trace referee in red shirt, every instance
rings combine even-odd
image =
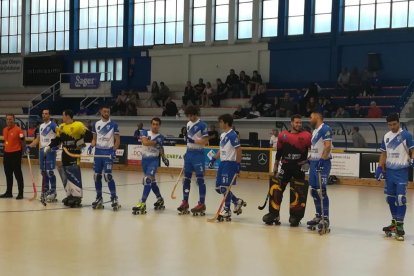
[[[4,154],[3,161],[7,184],[7,189],[5,193],[0,196],[0,198],[12,198],[13,196],[12,192],[13,184],[13,173],[18,183],[18,194],[16,198],[18,200],[23,199],[23,195],[24,185],[21,167],[22,151],[25,147],[25,138],[23,132],[21,128],[15,125],[15,116],[9,113],[6,117],[6,122],[7,126],[3,129],[4,147]]]

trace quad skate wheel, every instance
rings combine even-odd
[[[316,229],[316,227],[314,226],[308,226],[308,229],[312,231],[315,231]]]
[[[229,222],[231,221],[231,218],[226,218],[226,221]]]
[[[404,241],[404,236],[395,236],[395,239],[398,241]]]
[[[131,214],[136,215],[136,212],[134,211],[131,212],[133,213]]]
[[[201,215],[199,216],[205,216],[205,213],[203,212],[199,214]]]
[[[216,219],[220,222],[224,221],[223,220],[223,217],[220,216]]]

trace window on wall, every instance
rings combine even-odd
[[[102,48],[111,47],[123,47],[123,43],[124,0],[80,0],[79,23],[79,48],[82,49]]]
[[[69,8],[70,0],[32,0],[30,8],[30,46],[31,52],[35,52],[69,50],[69,14],[70,6]]]
[[[399,28],[414,27],[414,0],[345,0],[344,11],[344,31],[350,31],[371,30],[385,28]]]
[[[206,38],[206,0],[193,0],[192,19],[193,24],[192,33],[192,38],[193,42],[204,42]]]
[[[314,5],[315,3],[314,20],[314,33],[326,33],[331,32],[331,22],[332,4],[332,0],[315,0]]]
[[[123,63],[121,58],[116,59],[112,59],[92,60],[74,60],[74,66],[73,73],[93,73],[98,72],[102,73],[107,72],[107,74],[101,74],[100,79],[102,81],[114,81],[112,80],[121,81],[122,79],[122,75]]]
[[[277,36],[278,32],[278,14],[279,0],[263,0],[262,3],[262,37],[268,37]]]
[[[238,26],[238,36],[237,34],[238,39],[245,39],[252,38],[252,31],[253,9],[253,1],[251,0],[239,0],[238,7],[238,18],[237,22]]]
[[[178,44],[183,42],[183,31],[184,9],[184,0],[134,0],[134,45],[138,46],[160,44]]]
[[[22,4],[21,0],[2,0],[0,4],[0,25],[1,23],[0,32],[0,38],[1,52],[2,54],[13,53],[19,53],[21,50],[21,4]]]
[[[305,0],[289,0],[288,3],[288,35],[299,35],[303,34],[304,28],[304,16]]]
[[[215,25],[215,40],[219,41],[220,40],[228,40],[229,15],[229,0],[216,0],[215,3],[215,21],[214,19]]]

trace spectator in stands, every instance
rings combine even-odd
[[[247,116],[247,119],[251,119],[260,117],[261,116],[260,112],[256,109],[256,106],[252,106],[251,110]]]
[[[256,94],[254,95],[250,101],[252,107],[255,106],[257,110],[262,109],[262,107],[266,104],[267,98],[266,100],[265,87],[263,84],[260,84]]]
[[[334,117],[337,118],[348,118],[350,117],[348,111],[347,112],[343,106],[340,106],[337,110],[337,111]]]
[[[26,137],[31,137],[33,138],[37,135],[35,134],[37,127],[41,124],[39,123],[31,123],[29,129],[28,129]]]
[[[137,113],[137,108],[135,103],[131,101],[132,102],[128,102],[127,105],[126,116],[135,116],[139,115]]]
[[[185,117],[185,110],[186,106],[184,105],[182,105],[179,110],[178,112],[178,116],[181,117]]]
[[[283,97],[280,104],[279,115],[281,117],[290,117],[293,112],[294,114],[295,110],[295,105],[288,92],[286,92]]]
[[[181,131],[179,135],[179,138],[183,138],[184,139],[186,137],[187,133],[187,129],[185,126],[181,128]]]
[[[165,103],[165,106],[163,110],[162,116],[177,116],[178,114],[178,109],[176,103],[172,101],[171,97],[168,97]]]
[[[353,146],[356,148],[367,148],[367,144],[365,139],[359,132],[359,127],[354,126],[352,132],[352,136]]]
[[[365,115],[362,110],[359,104],[357,103],[352,110],[351,115],[352,118],[364,118],[365,116]]]
[[[276,97],[272,100],[274,101],[266,102],[262,108],[262,116],[265,117],[275,117],[279,115],[279,111],[280,107],[279,103],[279,99],[280,98]]]
[[[244,73],[246,72],[244,71],[240,71],[239,77],[240,83],[240,93],[242,97],[247,98],[249,97],[249,89],[250,77]]]
[[[213,104],[212,106],[216,107],[220,107],[220,101],[223,99],[227,98],[228,87],[222,82],[220,78],[219,77],[216,81],[217,88],[211,97]]]
[[[381,108],[380,108],[377,106],[375,101],[372,101],[368,110],[367,118],[382,118],[382,113],[383,115]]]
[[[227,77],[225,83],[227,85],[228,89],[229,92],[230,90],[230,94],[232,98],[240,97],[240,83],[239,76],[235,74],[235,70],[234,69],[230,69],[230,73]]]
[[[252,93],[257,94],[259,89],[259,86],[262,85],[262,78],[260,74],[259,74],[257,70],[256,69],[253,73],[252,77],[250,81],[250,92],[254,92]]]
[[[159,87],[157,82],[155,81],[153,81],[151,87],[151,94],[149,100],[152,107],[152,101],[154,101],[158,107],[162,107],[161,106],[159,102],[160,97],[161,98]]]
[[[314,97],[310,97],[308,102],[307,102],[304,116],[309,117],[312,112],[316,112],[319,108],[319,106]]]
[[[325,104],[324,106],[325,99],[322,97],[321,96],[318,100],[317,105],[315,111],[321,114],[324,114],[325,108],[324,110]]]
[[[192,104],[195,105],[198,98],[196,94],[196,92],[191,83],[191,81],[187,81],[184,93],[184,96],[182,96],[182,101],[184,105],[187,105],[189,100]]]
[[[128,103],[132,103],[137,107],[139,104],[139,97],[138,93],[131,90],[130,90],[128,94],[127,104]]]
[[[209,141],[209,145],[212,146],[218,146],[220,142],[220,138],[219,134],[216,129],[214,124],[213,124],[211,125],[210,126],[210,130],[208,131]]]
[[[372,94],[371,87],[371,81],[372,75],[367,68],[365,68],[361,75],[361,79],[362,93],[363,96],[371,95]]]
[[[237,109],[233,114],[233,118],[236,119],[240,119],[246,117],[247,114],[246,113],[243,109],[241,105],[238,105]]]
[[[318,100],[319,94],[321,90],[321,87],[315,82],[311,82],[308,87],[308,88],[305,93],[304,96],[305,101],[308,102],[311,97],[312,99],[312,96],[315,100],[316,101]]]
[[[328,118],[332,117],[335,112],[336,112],[337,108],[335,104],[331,102],[331,99],[327,97],[327,98],[324,99],[323,111],[324,116]]]
[[[134,138],[136,138],[137,140],[137,141],[141,142],[140,138],[143,130],[143,124],[142,122],[137,124],[137,128],[134,132],[134,136],[133,134]]]
[[[347,67],[344,67],[340,73],[337,80],[337,84],[338,88],[344,90],[348,89],[350,80],[350,72],[349,72]]]
[[[209,106],[209,99],[213,97],[214,91],[210,82],[208,82],[207,81],[206,86],[202,94],[201,103],[202,107]]]
[[[123,90],[120,95],[118,95],[114,105],[112,108],[114,114],[119,115],[125,115],[126,110],[127,106],[128,96],[127,92]]]
[[[273,150],[276,151],[277,147],[277,145],[278,137],[279,133],[277,129],[272,129],[272,135],[271,135],[269,143]]]
[[[350,75],[349,87],[348,100],[350,104],[354,104],[358,95],[360,94],[361,86],[361,77],[360,75],[357,67],[355,67],[352,71]]]
[[[197,99],[199,99],[199,103],[201,106],[201,98],[202,94],[204,91],[206,85],[204,83],[202,78],[199,78],[198,85],[197,83],[194,87],[194,89],[196,93]]]
[[[371,77],[370,82],[371,94],[370,92],[369,96],[374,96],[378,94],[380,92],[381,88],[381,84],[380,79],[377,72],[375,71],[373,72],[371,72]]]
[[[171,97],[170,93],[170,89],[166,86],[164,82],[160,82],[160,98],[162,101],[163,106],[165,106],[166,102],[169,97]]]

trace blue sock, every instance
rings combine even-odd
[[[108,187],[111,194],[111,198],[117,197],[116,196],[116,187],[115,182],[112,178],[108,183]]]
[[[102,174],[95,174],[95,185],[97,196],[97,198],[101,198],[102,196]]]
[[[145,203],[148,197],[148,196],[151,191],[151,185],[144,185],[144,188],[141,200],[141,202],[144,202]]]
[[[186,177],[183,180],[183,197],[184,201],[188,202],[190,190],[191,179]]]
[[[396,219],[397,217],[397,213],[396,198],[393,196],[387,196],[387,200],[391,214],[393,219]]]
[[[325,192],[323,198],[324,215],[325,217],[329,217],[329,199],[327,193]]]
[[[154,193],[158,199],[159,198],[161,197],[159,186],[158,186],[156,181],[153,181],[151,184],[151,188]]]
[[[200,196],[199,202],[202,204],[206,203],[205,202],[206,190],[206,186],[204,182],[204,177],[197,177],[197,183],[199,187],[199,198]]]
[[[405,217],[406,211],[406,205],[401,205],[403,206],[396,206],[396,215],[395,217],[396,221],[403,222]]]
[[[227,197],[225,199],[225,209],[230,209],[231,200],[233,195],[231,191],[227,194]]]
[[[50,175],[48,176],[51,189],[50,188],[51,192],[56,192],[56,177],[53,172],[53,175]]]
[[[231,197],[231,201],[233,204],[237,204],[238,200],[238,198],[231,192],[230,191]]]

